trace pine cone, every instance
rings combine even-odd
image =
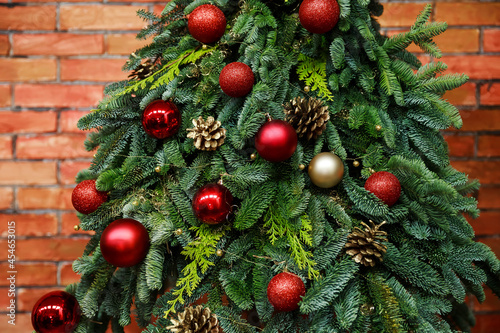
[[[128,77],[131,80],[142,80],[152,75],[154,71],[155,66],[153,62],[149,58],[146,62],[142,63],[134,70],[131,73]]]
[[[383,261],[382,255],[387,251],[387,247],[383,244],[379,242],[383,241],[387,241],[387,233],[384,231],[380,231],[379,228],[386,223],[385,221],[378,225],[376,225],[370,219],[371,227],[362,221],[361,224],[365,227],[364,231],[357,227],[355,227],[353,232],[349,235],[347,243],[344,247],[347,249],[346,253],[352,256],[355,261],[364,265],[374,267],[377,260],[381,262]]]
[[[285,120],[291,124],[296,130],[299,137],[306,137],[308,141],[312,138],[316,139],[326,128],[327,123],[330,118],[327,105],[323,105],[323,101],[313,98],[305,99],[301,97],[297,97],[284,105],[284,111],[286,115]]]
[[[216,120],[210,115],[205,122],[201,116],[197,120],[195,119],[192,120],[194,128],[187,129],[188,132],[187,137],[195,140],[194,144],[197,149],[204,150],[208,151],[215,150],[224,143],[224,140],[226,136],[226,129],[221,127],[221,122]]]
[[[222,333],[216,316],[209,308],[205,308],[201,305],[197,305],[199,306],[186,308],[184,312],[178,314],[178,319],[171,319],[172,325],[165,328],[175,333]]]

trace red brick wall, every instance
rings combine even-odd
[[[108,82],[124,79],[127,75],[120,70],[128,54],[145,43],[134,39],[134,34],[145,24],[134,15],[136,10],[143,8],[159,11],[163,7],[161,2],[153,0],[134,0],[132,5],[126,0],[93,1],[79,0],[60,2],[56,0],[0,0],[0,236],[0,332],[31,332],[30,311],[38,296],[78,280],[72,271],[71,262],[81,254],[89,236],[72,230],[77,221],[70,202],[75,172],[88,166],[91,155],[83,150],[84,134],[78,132],[75,125],[78,118],[90,110],[102,96],[103,86]],[[434,2],[433,20],[449,22],[450,30],[437,39],[451,72],[463,72],[471,77],[468,84],[444,96],[462,109],[464,124],[462,131],[446,131],[454,166],[480,180],[483,185],[478,195],[482,216],[473,223],[478,239],[489,245],[500,255],[500,4],[493,1],[475,2]],[[5,313],[9,301],[7,281],[7,223],[15,220],[17,236],[17,314],[15,327],[8,325]],[[410,26],[426,2],[418,1],[385,2],[385,13],[380,21],[388,34],[403,30]],[[478,320],[476,332],[494,332],[500,319],[500,302],[489,292],[485,304],[474,304]],[[423,56],[423,62],[432,60]]]

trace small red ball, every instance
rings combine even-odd
[[[181,115],[176,105],[169,101],[157,100],[150,103],[143,112],[142,123],[144,130],[151,136],[158,139],[162,139],[170,137],[177,133],[181,124]]]
[[[150,244],[148,231],[141,223],[132,219],[126,218],[117,220],[111,223],[106,227],[101,236],[100,245],[101,252],[105,260],[112,265],[119,267],[130,267],[138,264],[145,258],[148,252]]]
[[[267,287],[267,296],[270,303],[277,311],[284,312],[294,311],[299,308],[298,304],[305,295],[306,291],[304,283],[297,275],[287,272],[282,272],[272,278]]]
[[[89,214],[95,211],[107,200],[108,196],[106,192],[96,190],[96,180],[84,180],[77,185],[73,190],[71,199],[74,207],[77,211],[83,214]]]
[[[37,333],[71,333],[77,326],[80,320],[81,314],[81,310],[76,298],[72,295],[64,291],[53,291],[42,296],[36,303],[33,308],[31,315],[32,326]]]
[[[281,162],[291,157],[296,149],[298,141],[297,135],[295,129],[287,122],[280,120],[271,120],[273,121],[266,122],[258,131],[255,138],[255,147],[260,156],[261,156],[266,160],[272,162]]]
[[[198,190],[193,197],[192,206],[194,214],[198,219],[207,224],[218,224],[226,220],[231,211],[232,207],[233,197],[229,190],[225,186],[215,183],[205,185]]]
[[[224,93],[231,97],[242,97],[248,94],[252,90],[254,83],[254,75],[251,69],[248,65],[240,62],[234,62],[225,66],[222,70],[219,77],[219,83],[221,88]]]
[[[304,0],[301,4],[299,10],[299,18],[302,25],[305,29],[312,33],[321,34],[328,32],[337,24],[340,16],[340,9],[336,0]]]
[[[209,4],[205,4],[199,6],[190,13],[188,20],[188,29],[191,35],[197,40],[202,43],[208,44],[216,42],[224,35],[226,27],[226,19],[222,11],[216,6]]]
[[[399,181],[397,177],[391,173],[384,171],[380,171],[371,175],[366,181],[364,186],[366,190],[371,192],[377,197],[390,207],[396,203],[400,196],[401,192],[401,186]]]

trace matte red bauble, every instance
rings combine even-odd
[[[266,160],[272,162],[281,162],[291,157],[296,149],[298,141],[297,135],[295,129],[287,122],[280,120],[271,120],[273,121],[266,122],[258,131],[255,138],[255,146],[258,153]]]
[[[192,205],[194,214],[198,219],[207,224],[217,224],[226,220],[231,211],[232,207],[233,196],[227,188],[220,184],[215,183],[213,184],[208,184],[198,189],[193,198]]]
[[[155,138],[162,139],[170,137],[177,133],[181,124],[181,115],[176,105],[169,101],[157,100],[149,104],[144,111],[142,119],[142,124],[146,133]]]
[[[53,291],[42,296],[36,303],[33,308],[31,315],[32,326],[37,333],[71,333],[77,326],[81,316],[81,312],[79,304],[74,296],[64,291]]]
[[[77,185],[73,190],[71,199],[74,207],[77,211],[83,214],[89,214],[95,211],[107,200],[108,196],[106,192],[96,190],[96,180],[84,180]]]
[[[254,84],[254,75],[250,67],[244,63],[238,62],[234,62],[225,66],[222,70],[219,77],[219,83],[221,88],[224,93],[231,97],[242,97],[246,95],[251,91]]]
[[[391,173],[384,171],[380,171],[371,175],[366,181],[364,186],[366,190],[371,192],[377,197],[390,207],[396,203],[400,196],[401,192],[401,186],[399,181],[397,177]]]
[[[267,287],[267,296],[270,303],[277,311],[286,312],[295,310],[299,308],[298,302],[299,303],[306,292],[304,283],[297,275],[287,272],[282,272],[272,278]]]
[[[339,19],[340,9],[336,0],[304,0],[301,4],[299,10],[299,18],[302,25],[305,29],[312,33],[321,34],[328,32],[336,25]]]
[[[145,258],[148,252],[150,244],[148,231],[141,223],[133,219],[126,218],[117,220],[111,223],[107,226],[102,234],[100,242],[101,253],[106,261],[111,264],[118,267],[130,267],[138,264]]]
[[[222,11],[216,6],[209,4],[205,4],[199,6],[190,13],[188,20],[188,28],[189,32],[194,38],[202,43],[208,44],[216,42],[224,35],[226,27],[226,19]]]

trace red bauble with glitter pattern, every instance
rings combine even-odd
[[[71,199],[74,207],[77,211],[83,214],[89,214],[95,211],[107,200],[108,196],[106,192],[96,190],[96,180],[84,180],[77,185],[73,190]]]
[[[301,4],[299,10],[299,18],[302,25],[305,29],[312,33],[318,34],[322,34],[327,32],[334,28],[339,19],[340,13],[340,9],[336,0],[304,0]]]
[[[216,42],[224,35],[226,27],[226,19],[222,11],[216,6],[209,4],[205,4],[199,6],[190,13],[188,20],[188,29],[190,34],[197,40],[202,43],[209,44]]]
[[[158,139],[164,139],[172,136],[178,132],[181,124],[181,115],[176,105],[169,101],[158,100],[150,103],[143,112],[142,123],[144,130],[151,136]]]
[[[291,157],[296,149],[298,141],[297,135],[295,129],[287,122],[280,120],[271,120],[273,121],[266,122],[258,131],[255,137],[255,147],[260,156],[261,156],[266,160],[272,162],[281,162]]]
[[[111,223],[106,227],[101,236],[100,245],[101,252],[105,260],[112,265],[119,267],[130,267],[138,264],[145,258],[148,252],[150,244],[148,231],[141,223],[133,219],[126,218],[117,220]]]
[[[377,197],[390,207],[396,203],[400,196],[401,192],[401,186],[399,181],[396,176],[389,172],[384,171],[380,171],[371,175],[366,181],[365,186],[364,186],[366,190],[371,192]]]
[[[305,286],[302,280],[295,274],[287,272],[282,272],[272,278],[267,287],[267,298],[276,311],[285,312],[293,311],[299,308],[299,303],[306,292]]]
[[[231,97],[242,97],[248,94],[252,90],[254,83],[254,74],[249,66],[241,62],[233,62],[225,66],[222,70],[219,77],[219,83],[221,88],[224,93]]]
[[[37,333],[71,333],[77,326],[81,316],[81,312],[79,304],[74,296],[64,291],[53,291],[42,296],[36,303],[33,308],[31,315],[32,326]]]
[[[193,197],[192,206],[194,214],[198,219],[207,224],[218,224],[225,221],[230,213],[232,208],[233,197],[229,190],[224,186],[220,184],[215,183],[205,185],[198,190]]]

